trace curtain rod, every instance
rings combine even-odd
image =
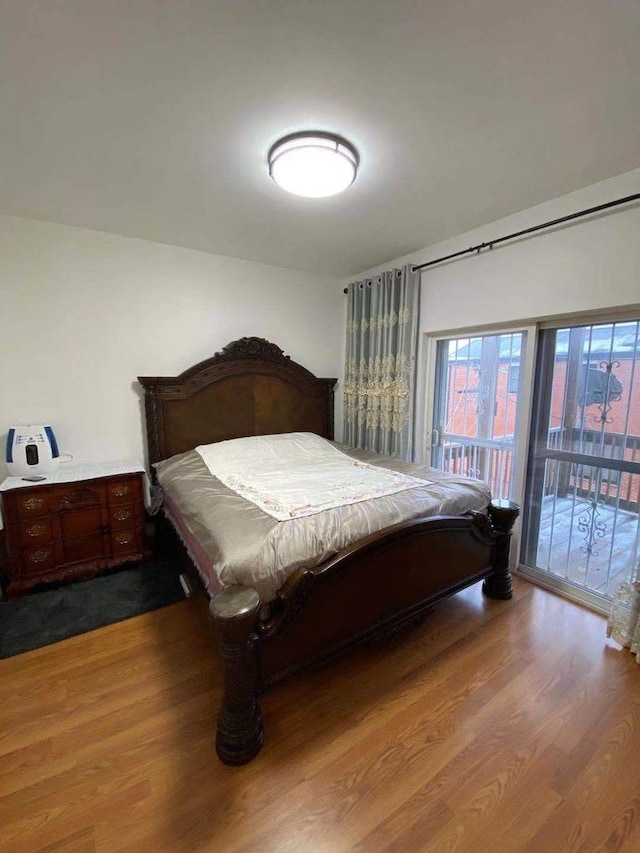
[[[472,253],[479,253],[486,248],[492,249],[494,245],[551,227],[569,221],[634,201],[640,200],[640,193],[628,196],[586,209],[515,232],[506,235],[492,240],[487,241],[457,252],[412,267],[413,272],[419,271],[437,264]],[[343,292],[349,293],[346,287]]]

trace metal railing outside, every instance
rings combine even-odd
[[[466,439],[459,436],[449,437],[445,434],[442,438],[442,470],[460,476],[478,478],[488,483],[493,497],[509,499],[512,484],[513,437],[503,439],[484,439],[472,438]]]

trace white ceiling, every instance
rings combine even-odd
[[[293,268],[346,276],[500,217],[640,165],[640,2],[633,0],[277,0],[0,0],[0,211],[179,245]],[[357,182],[343,195],[327,199],[302,199],[284,193],[268,177],[265,158],[269,146],[281,135],[303,129],[334,130],[358,147],[362,162]]]

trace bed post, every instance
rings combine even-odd
[[[210,611],[220,630],[220,649],[223,666],[224,692],[217,723],[216,750],[222,762],[229,765],[241,765],[249,762],[257,755],[263,745],[263,728],[260,707],[257,700],[257,658],[255,630],[260,604],[258,593],[253,589],[241,586],[229,586],[215,595],[210,604]]]
[[[489,597],[500,599],[510,599],[512,595],[511,573],[509,567],[509,554],[513,527],[520,512],[519,505],[507,500],[494,500],[489,505],[488,512],[494,531],[495,539],[492,549],[492,561],[493,573],[486,578],[483,584],[483,593]]]

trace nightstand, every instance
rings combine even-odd
[[[8,595],[20,594],[38,584],[93,577],[106,570],[128,562],[142,561],[146,556],[144,541],[144,469],[138,463],[111,462],[79,465],[65,464],[39,484],[28,483],[18,477],[7,478],[0,486],[0,502],[5,529],[5,544],[8,560]]]

